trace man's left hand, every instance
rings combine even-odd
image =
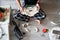
[[[39,12],[40,8],[39,4],[36,4],[37,9]]]

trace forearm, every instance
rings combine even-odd
[[[19,8],[20,12],[23,13],[23,6],[22,8],[20,0],[16,0],[17,3]]]
[[[16,0],[17,3],[20,10],[22,8],[20,0]]]

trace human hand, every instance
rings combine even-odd
[[[20,10],[21,14],[24,14],[24,8],[20,7]]]
[[[37,9],[39,12],[40,8],[39,4],[36,4]]]

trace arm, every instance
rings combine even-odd
[[[40,10],[40,0],[37,0],[37,5],[36,3],[37,9],[38,10]]]
[[[40,7],[40,0],[37,0],[37,3]]]
[[[21,13],[23,13],[23,6],[22,8],[20,0],[16,0],[17,3]]]
[[[39,11],[40,8],[40,0],[37,0],[37,7]],[[34,20],[37,22],[40,24],[41,24],[40,20]]]

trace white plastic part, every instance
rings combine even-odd
[[[26,27],[25,30],[26,32],[30,32]]]
[[[57,25],[57,24],[51,21],[50,22],[51,24],[56,25]]]
[[[60,40],[56,38],[59,37],[60,35],[58,34],[53,33],[53,30],[60,31],[60,27],[55,27],[51,29],[49,33],[49,36],[50,40]]]
[[[28,27],[29,23],[25,23],[21,25],[24,27],[24,25],[27,25]]]
[[[36,6],[32,6],[30,7],[24,8],[24,14],[28,15],[29,16],[34,16],[34,13],[35,15],[38,11]]]
[[[27,28],[31,31],[29,32],[32,33],[38,32],[38,28],[33,26],[31,26]]]
[[[26,32],[32,32],[30,33],[37,32],[38,32],[38,28],[31,25],[29,27],[29,23],[26,23],[21,25],[23,26]],[[28,27],[24,27],[24,25],[26,24],[27,26]]]

